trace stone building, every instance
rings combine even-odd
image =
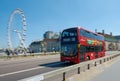
[[[103,35],[105,38],[106,49],[107,51],[116,50],[120,50],[120,40],[111,34],[113,33],[111,31],[110,34],[105,34],[104,30],[103,29],[101,34],[101,32],[96,32],[99,34]]]
[[[60,49],[60,40],[58,39],[44,39],[41,41],[34,41],[30,44],[29,49],[30,52],[36,52],[34,53],[41,52],[53,52],[54,51],[58,52]]]
[[[60,40],[60,35],[56,33],[55,33],[52,31],[46,31],[43,36],[45,38],[43,40],[39,41],[33,41],[29,46],[29,51],[38,52],[48,52],[59,51],[60,49],[60,42],[59,38]]]
[[[59,34],[55,33],[52,31],[46,31],[43,36],[44,36],[44,39],[58,39],[59,38]]]
[[[43,41],[45,44],[45,48],[47,52],[59,51],[60,49],[60,40],[58,39],[44,39]]]
[[[42,49],[42,41],[33,41],[29,46],[29,51],[32,52],[36,52],[34,53],[41,52],[42,51],[41,47]]]

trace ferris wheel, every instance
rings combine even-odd
[[[11,35],[13,34],[10,32],[15,32],[17,35],[19,39],[20,45],[19,46],[20,48],[24,48],[25,50],[26,46],[25,44],[26,30],[26,20],[25,15],[24,15],[22,10],[20,9],[15,9],[10,16],[9,23],[8,21],[7,34],[8,44],[8,48],[13,49],[11,38],[12,40],[11,36],[12,37]],[[13,24],[13,19],[16,14],[17,14],[21,17],[22,23],[22,25],[21,30],[16,30],[18,29],[11,30],[12,22]]]

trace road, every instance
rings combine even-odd
[[[50,55],[38,57],[32,58],[28,58],[18,59],[18,60],[16,59],[4,61],[0,61],[0,81],[14,81],[25,78],[30,77],[34,75],[35,75],[43,73],[54,70],[68,66],[72,65],[69,63],[60,62],[59,57],[60,57],[58,53],[57,55]]]
[[[40,74],[54,70],[65,67],[72,65],[73,64],[62,62],[60,62],[59,57],[60,57],[58,53],[57,55],[54,55],[40,56],[32,58],[31,57],[19,59],[18,57],[18,59],[6,60],[7,61],[1,60],[0,63],[0,81],[17,81],[17,80],[29,77]],[[110,52],[110,51],[105,54],[109,55],[107,54],[111,54],[114,52]]]

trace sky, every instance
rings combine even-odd
[[[106,34],[107,33],[113,32],[113,35],[120,35],[120,0],[0,0],[0,48],[6,48],[8,47],[7,40],[7,29],[10,16],[13,11],[18,8],[22,10],[26,18],[26,22],[27,24],[26,29],[27,27],[26,36],[26,44],[28,47],[30,43],[35,40],[42,40],[43,38],[43,34],[47,31],[53,31],[57,33],[62,31],[64,29],[73,27],[82,26],[87,29],[93,31],[95,31],[96,28],[98,32],[100,32],[104,29]],[[12,31],[15,29],[22,29],[22,24],[21,20],[20,15],[15,14],[13,20],[11,27],[11,34],[12,44],[17,46],[19,39],[17,35],[15,32]]]

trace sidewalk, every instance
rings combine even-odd
[[[81,74],[77,74],[72,76],[68,78],[67,77],[67,81],[120,81],[120,69],[119,71],[120,65],[120,57],[118,57],[112,60],[97,66],[98,67],[93,67],[89,70],[84,71],[86,72],[81,72]]]
[[[120,60],[114,64],[110,67],[105,70],[105,71],[98,75],[93,79],[89,80],[92,81],[120,81]]]

